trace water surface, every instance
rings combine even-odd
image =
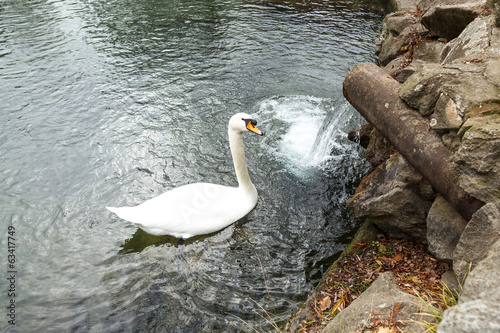
[[[3,0],[0,6],[0,97],[0,169],[1,249],[7,249],[7,227],[16,227],[16,329],[20,332],[48,331],[61,332],[227,332],[252,331],[241,319],[256,328],[267,332],[271,326],[254,312],[262,307],[274,316],[285,317],[295,311],[348,241],[358,225],[343,205],[367,167],[357,146],[347,140],[346,133],[362,121],[340,95],[344,75],[357,63],[373,60],[373,50],[383,13],[362,2],[338,1],[302,4],[294,1],[269,2],[244,0],[112,1],[83,0],[51,1]],[[227,139],[227,120],[236,112],[252,113],[267,136],[245,136],[246,155],[251,177],[259,192],[258,206],[246,217],[218,233],[190,239],[181,247],[173,237],[151,237],[110,213],[104,206],[134,205],[180,185],[199,181],[236,185]],[[2,301],[6,299],[7,280],[1,279]],[[3,314],[0,325],[2,332],[11,331]],[[4,250],[0,263],[4,273],[7,257]]]

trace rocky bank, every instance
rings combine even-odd
[[[375,224],[389,236],[413,239],[427,245],[430,252],[438,259],[449,264],[452,270],[448,276],[455,276],[462,286],[460,302],[446,311],[437,332],[446,333],[469,332],[500,332],[500,283],[495,279],[500,273],[500,0],[396,0],[396,10],[385,17],[380,38],[375,43],[380,66],[400,83],[399,96],[404,102],[429,120],[431,130],[438,134],[444,144],[453,154],[453,161],[458,167],[458,184],[467,194],[486,203],[467,221],[392,147],[391,143],[368,123],[350,133],[350,137],[365,147],[364,156],[375,167],[364,178],[347,204],[356,217],[365,219]],[[367,311],[404,301],[410,296],[391,285],[391,276],[386,274],[331,322],[322,332],[363,332],[367,322]],[[413,325],[410,331],[424,331],[423,327]],[[389,304],[384,294],[392,299]]]

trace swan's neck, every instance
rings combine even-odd
[[[243,140],[243,134],[236,131],[229,129],[229,138],[230,148],[233,160],[235,171],[239,186],[243,190],[252,192],[256,191],[254,186],[251,182],[247,167],[245,158]]]

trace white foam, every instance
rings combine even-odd
[[[262,127],[268,129],[263,144],[285,164],[287,169],[299,176],[307,176],[307,173],[321,166],[329,154],[329,145],[323,144],[323,152],[317,152],[315,148],[318,144],[318,134],[327,115],[333,108],[332,100],[309,96],[295,95],[297,96],[275,96],[262,101],[258,106],[257,114]],[[330,136],[323,139],[330,140]]]
[[[282,163],[286,169],[301,178],[307,178],[320,170],[336,173],[343,168],[352,168],[352,164],[360,153],[359,147],[347,139],[347,132],[359,124],[361,119],[345,99],[341,98],[337,100],[321,98],[311,96],[295,95],[293,96],[274,96],[259,103],[256,108],[256,115],[260,125],[266,131],[266,135],[261,142],[263,148],[269,151]]]

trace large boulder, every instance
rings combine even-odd
[[[427,233],[428,249],[436,258],[449,264],[452,264],[453,253],[463,231],[467,225],[467,221],[460,216],[449,204],[442,196],[438,195],[429,212],[427,218]]]
[[[477,64],[472,62],[458,65],[443,66],[430,63],[419,71],[415,71],[401,86],[399,92],[399,96],[410,106],[418,109],[423,116],[428,116],[436,112],[440,115],[435,116],[436,124],[440,124],[439,119],[449,119],[449,123],[442,123],[443,127],[457,128],[457,124],[461,122],[466,110],[472,106],[487,100],[499,99],[500,89],[485,75],[487,66],[486,61]],[[491,68],[492,75],[496,73],[496,69]],[[496,64],[496,60],[491,62]]]
[[[500,240],[497,240],[490,248],[485,258],[473,269],[463,285],[463,290],[461,294],[459,303],[464,303],[480,299],[488,299],[496,302],[499,307],[500,305],[500,285],[498,282],[498,276],[500,276]]]
[[[390,2],[395,6],[394,11],[407,12],[413,12],[417,11],[420,0],[395,0]]]
[[[456,38],[466,27],[471,22],[483,11],[485,7],[491,7],[490,1],[486,0],[424,0],[419,3],[424,13],[422,17],[422,22],[427,29],[434,35],[445,38],[449,40]]]
[[[445,92],[441,92],[436,102],[434,109],[434,114],[432,115],[430,124],[433,129],[439,132],[448,132],[451,130],[458,130],[462,126],[463,122],[463,111],[459,107],[453,98]]]
[[[461,141],[460,143],[460,138],[458,135],[457,131],[451,131],[447,133],[442,135],[441,140],[442,138],[443,143],[447,149],[454,153],[458,151]]]
[[[419,110],[422,115],[427,116],[434,112],[434,108],[438,99],[441,94],[441,88],[445,82],[449,82],[455,78],[460,74],[459,70],[452,68],[447,68],[437,64],[428,63],[426,66],[422,66],[415,71],[401,86],[399,90],[399,97],[410,106]]]
[[[498,277],[500,274],[500,240],[496,240],[485,259],[480,262],[472,271],[465,281],[460,299],[458,304],[445,311],[443,318],[437,331],[439,333],[500,332],[500,286],[498,283]]]
[[[402,54],[397,57],[389,62],[383,69],[386,73],[393,77],[397,78],[405,67],[407,67],[410,62],[410,60],[407,55],[408,54]]]
[[[500,29],[500,1],[498,0],[494,0],[494,7],[495,19],[496,27],[499,27]]]
[[[470,268],[474,268],[481,260],[485,258],[492,245],[500,239],[500,202],[487,204],[475,213],[465,228],[453,253],[453,269],[459,280],[462,281]]]
[[[437,120],[440,119],[449,119],[448,124],[448,128],[458,129],[457,125],[463,123],[463,118],[468,108],[483,101],[498,98],[500,90],[494,85],[481,73],[476,72],[477,68],[468,68],[475,66],[471,64],[459,72],[456,76],[447,78],[440,86],[438,90],[438,98],[433,110],[434,114],[431,118],[431,123],[433,118]],[[444,103],[438,103],[441,98]]]
[[[388,155],[394,150],[393,146],[390,143],[385,137],[380,134],[376,129],[372,128],[371,132],[369,136],[368,144],[366,148],[363,153],[363,157],[367,160],[373,165],[377,165]]]
[[[394,283],[392,273],[386,272],[380,275],[365,292],[364,292],[345,309],[338,314],[325,328],[321,333],[334,333],[355,332],[356,330],[373,323],[376,319],[379,322],[388,322],[405,324],[404,330],[408,332],[422,332],[426,329],[419,325],[418,322],[430,321],[423,313],[424,307],[421,301],[417,298],[404,292]]]
[[[422,41],[414,46],[413,55],[413,60],[418,60],[435,63],[440,63],[442,59],[442,55],[446,45],[443,40],[431,40],[427,41]]]
[[[460,304],[448,309],[445,313],[441,323],[437,330],[437,333],[469,333],[473,332],[482,333],[495,333],[500,332],[500,313],[499,300],[495,301],[484,300],[478,299],[478,300]]]
[[[399,56],[408,52],[415,36],[427,32],[426,28],[420,23],[414,14],[397,12],[387,15],[382,25],[382,31],[380,36],[377,40],[375,53],[379,56],[380,63],[384,66],[390,63],[391,61]]]
[[[445,132],[458,129],[463,122],[464,115],[467,109],[479,103],[490,100],[498,100],[500,96],[500,29],[496,28],[493,14],[488,16],[481,16],[473,20],[458,37],[450,42],[441,50],[443,63],[439,64],[424,61],[425,57],[418,58],[398,76],[398,80],[404,81],[399,92],[400,97],[409,105],[419,110],[422,115],[431,116],[431,126],[438,131]],[[434,59],[435,53],[428,60]]]
[[[447,44],[443,52],[445,56],[443,62],[446,64],[450,63],[456,59],[462,58],[469,55],[482,53],[486,49],[489,47],[490,43],[492,26],[494,25],[494,17],[491,15],[486,17],[479,17],[473,20],[463,31],[458,37]]]
[[[467,120],[458,133],[462,138],[458,151],[455,155],[455,161],[458,165],[460,173],[459,176],[460,185],[464,190],[473,196],[485,202],[491,202],[500,201],[500,114],[492,114],[479,117],[473,117]],[[500,103],[493,105],[493,112],[500,112]],[[485,109],[489,106],[485,104],[481,109]]]
[[[498,87],[500,87],[500,46],[499,44],[498,51],[498,58],[492,58],[486,59],[484,74],[488,81],[490,81],[490,82]],[[498,35],[497,38],[500,45],[500,29],[494,29],[498,31]]]
[[[358,144],[364,148],[367,148],[369,144],[370,139],[370,135],[373,129],[372,125],[368,123],[365,123],[352,130],[348,133],[348,139],[353,142],[360,143]]]
[[[356,189],[354,196],[347,200],[347,205],[357,218],[367,218],[389,235],[396,237],[410,238],[425,242],[427,233],[426,228],[426,218],[435,196],[432,188],[428,182],[411,166],[406,161],[400,154],[396,153],[363,178],[360,185]]]
[[[402,83],[406,81],[409,77],[417,72],[419,72],[423,69],[427,67],[429,64],[429,62],[419,59],[413,59],[413,60],[410,64],[403,68],[401,72],[396,78],[398,81]]]

